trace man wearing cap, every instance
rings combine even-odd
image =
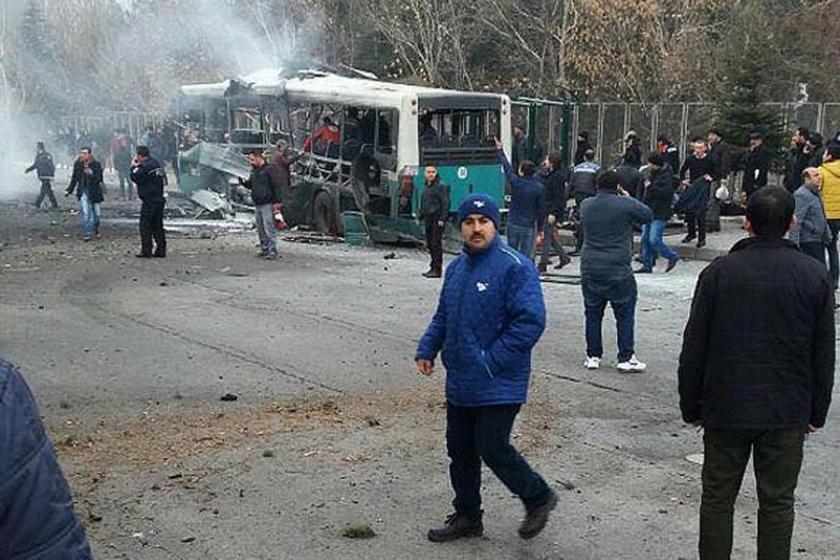
[[[429,530],[428,540],[439,542],[483,535],[480,486],[482,461],[525,505],[526,517],[519,529],[520,538],[531,539],[541,532],[557,502],[557,496],[509,442],[515,417],[526,400],[531,368],[531,352],[545,328],[545,307],[537,272],[530,259],[507,246],[498,235],[499,211],[495,200],[483,195],[474,195],[465,199],[459,208],[458,217],[464,244],[463,253],[448,266],[437,310],[418,346],[416,360],[420,373],[427,376],[433,374],[436,356],[441,352],[446,375],[447,425],[446,439],[450,465],[450,479],[455,495],[453,503],[455,511],[442,528]]]

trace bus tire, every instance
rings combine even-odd
[[[333,199],[327,191],[319,191],[315,197],[313,204],[313,225],[316,231],[323,233],[335,233],[335,211]]]

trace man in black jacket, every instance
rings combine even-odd
[[[811,133],[804,127],[799,127],[795,131],[791,138],[791,146],[787,156],[783,185],[789,192],[793,193],[802,183],[801,175],[804,169],[808,167],[809,156],[805,152],[805,146]]]
[[[730,559],[734,505],[751,453],[756,475],[758,501],[758,559],[789,559],[794,516],[794,494],[802,459],[805,432],[814,433],[824,425],[832,394],[835,358],[834,291],[826,267],[800,251],[783,237],[793,224],[794,198],[784,189],[769,186],[754,193],[746,208],[746,224],[752,237],[736,243],[729,255],[716,260],[700,274],[685,334],[678,372],[681,411],[685,422],[705,427],[702,501],[700,511],[700,559],[707,560]]]
[[[731,153],[729,145],[723,138],[721,131],[713,127],[708,134],[709,152],[709,158],[714,164],[716,171],[716,175],[711,185],[709,202],[706,217],[707,231],[718,232],[721,228],[720,224],[721,202],[717,195],[720,186],[727,187],[731,168]]]
[[[52,155],[46,151],[44,143],[39,141],[36,145],[36,156],[33,164],[25,170],[25,174],[35,170],[38,178],[41,182],[41,186],[40,193],[35,203],[36,208],[40,208],[45,198],[49,198],[52,209],[57,209],[58,205],[52,189],[52,183],[55,173],[55,166]]]
[[[139,226],[141,242],[141,252],[135,256],[139,258],[148,258],[155,257],[162,258],[166,257],[166,242],[163,221],[165,202],[164,190],[165,180],[165,171],[164,164],[150,155],[149,147],[143,146],[137,146],[136,155],[130,170],[130,180],[135,183],[138,196],[141,200],[141,208]],[[153,251],[153,239],[155,247]]]
[[[714,163],[708,155],[708,145],[700,138],[694,140],[692,144],[693,154],[685,160],[678,176],[683,183],[684,188],[678,206],[678,211],[683,212],[687,223],[687,234],[681,243],[687,243],[697,238],[697,248],[703,248],[706,243],[706,215],[712,182],[717,176],[717,170]]]
[[[562,155],[558,152],[553,152],[545,159],[543,172],[538,177],[544,185],[542,206],[544,213],[542,237],[543,235],[542,247],[538,269],[540,273],[545,273],[550,262],[550,251],[552,247],[559,256],[560,261],[556,268],[561,269],[572,261],[556,238],[556,233],[558,220],[562,221],[565,211],[567,201],[566,192],[566,169],[563,164]]]
[[[276,174],[269,164],[265,161],[263,154],[260,150],[254,150],[247,156],[251,167],[249,179],[244,182],[241,178],[239,183],[251,191],[251,195],[255,208],[255,223],[262,251],[256,256],[275,261],[279,256],[276,244],[276,227],[274,217],[274,204],[279,202],[278,194],[280,190],[276,179]]]
[[[427,247],[430,255],[430,269],[422,275],[427,278],[438,278],[442,277],[443,257],[442,239],[446,223],[449,217],[450,207],[450,200],[449,187],[441,182],[437,168],[430,164],[425,167],[424,173],[425,181],[419,212],[419,216],[425,225],[425,234]]]
[[[90,147],[85,146],[80,149],[79,155],[74,165],[70,184],[64,193],[67,197],[75,191],[79,202],[81,212],[82,240],[88,242],[95,234],[98,238],[100,234],[101,204],[104,200],[103,185],[103,172],[101,164],[94,158]]]
[[[671,272],[680,259],[679,255],[664,242],[663,233],[672,213],[673,196],[674,192],[672,184],[673,172],[670,167],[659,154],[652,154],[647,161],[652,176],[645,188],[644,201],[653,213],[653,219],[651,223],[642,225],[642,255],[643,267],[635,272],[640,273],[652,273],[654,258],[657,253],[668,260],[668,265],[665,272]]]
[[[759,132],[754,132],[750,135],[749,150],[747,154],[742,185],[742,189],[747,198],[748,198],[757,190],[767,185],[771,158],[770,153],[764,145],[764,136]]]

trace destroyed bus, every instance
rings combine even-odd
[[[244,154],[255,148],[263,149],[271,162],[278,140],[286,140],[293,149],[303,153],[291,168],[291,187],[282,194],[285,222],[339,235],[346,229],[361,228],[378,242],[422,238],[423,231],[416,220],[424,184],[423,165],[436,164],[442,180],[451,188],[451,211],[455,211],[463,199],[471,193],[487,194],[502,202],[505,191],[504,176],[497,161],[494,138],[499,136],[508,154],[511,148],[510,101],[506,95],[455,91],[389,83],[364,75],[309,70],[288,72],[260,72],[241,80],[182,86],[177,109],[183,129],[179,166],[179,182],[183,192],[204,206],[249,204],[247,192],[238,186],[238,179],[247,177],[249,168]]]

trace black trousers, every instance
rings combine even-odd
[[[804,253],[816,259],[824,266],[826,265],[826,245],[820,241],[812,241],[810,242],[800,242],[800,250]]]
[[[701,560],[730,560],[732,547],[734,506],[751,453],[752,454],[759,502],[757,547],[759,560],[789,560],[794,519],[794,496],[802,461],[805,428],[758,431],[754,430],[706,430],[704,437],[704,463],[702,473],[703,486],[700,517],[700,534],[699,551]]]
[[[511,492],[519,497],[528,509],[540,506],[547,502],[550,496],[550,490],[547,484],[529,465],[509,441],[514,420],[520,409],[520,405],[505,405],[470,407],[459,407],[447,404],[447,430],[446,434],[448,454],[450,458],[450,479],[455,495],[453,506],[457,512],[470,516],[476,516],[481,508],[481,466],[482,460]]]
[[[443,228],[439,226],[437,220],[427,220],[425,224],[425,234],[427,247],[430,255],[430,269],[435,272],[442,272],[443,255],[442,244]]]
[[[55,196],[52,189],[52,180],[48,178],[41,178],[41,187],[39,195],[35,203],[36,208],[40,208],[45,198],[49,198],[52,208],[57,208],[58,206]]]
[[[154,253],[157,256],[166,256],[166,244],[165,233],[163,224],[164,202],[149,202],[143,201],[141,207],[139,228],[141,240],[141,253],[144,255],[152,255],[152,243],[154,239],[155,248]]]
[[[583,201],[595,195],[594,194],[582,193],[574,193],[575,207],[574,211],[575,225],[575,252],[580,252],[584,242],[584,230],[581,223],[580,209]]]
[[[690,213],[686,213],[685,217],[688,228],[687,234],[689,238],[693,238],[697,237],[698,241],[702,242],[706,240],[706,232],[707,228],[706,217],[707,207],[705,203],[704,203],[699,211]]]

